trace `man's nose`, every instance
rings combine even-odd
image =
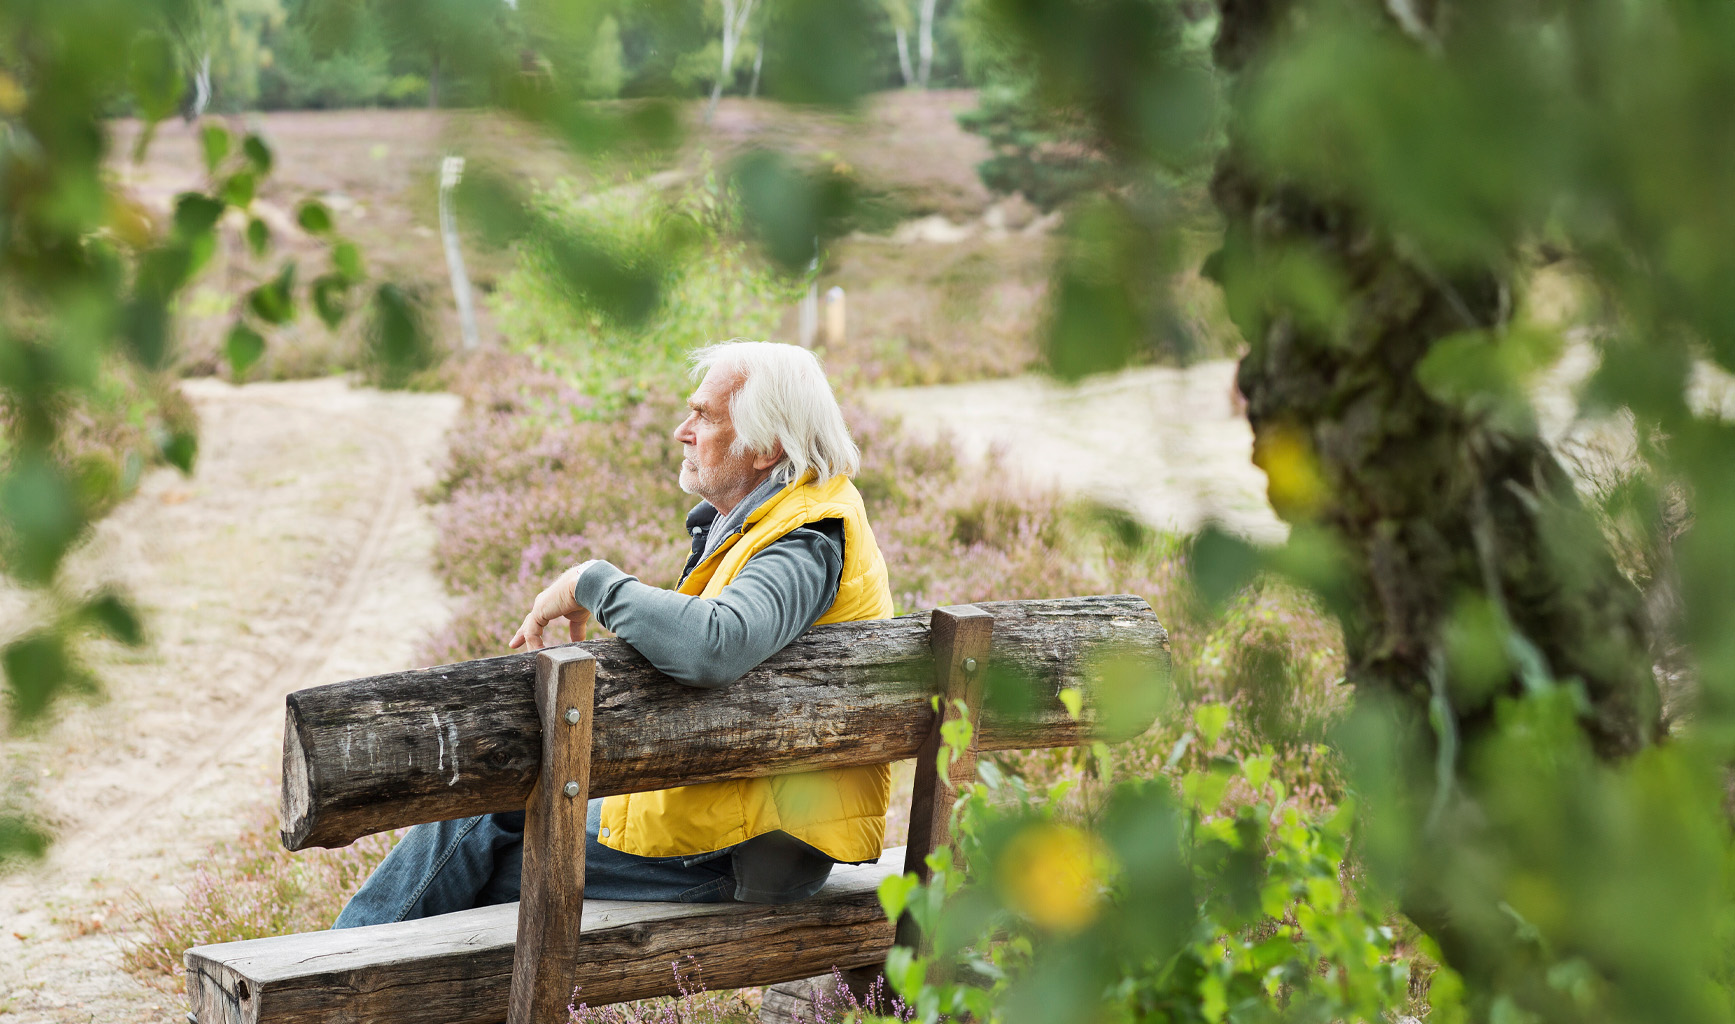
[[[676,427],[673,433],[674,439],[684,444],[692,442],[691,438],[693,437],[691,426],[693,419],[693,414],[689,413]]]

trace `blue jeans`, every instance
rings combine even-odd
[[[346,928],[408,920],[519,900],[524,813],[519,811],[419,825],[410,829],[342,910],[333,928]],[[593,798],[587,806],[585,870],[585,897],[597,899],[687,902],[720,902],[732,899],[736,885],[727,849],[698,861],[691,857],[643,858],[611,849],[597,841],[602,800]]]

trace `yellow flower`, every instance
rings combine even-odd
[[[23,110],[27,101],[26,93],[16,80],[4,72],[0,72],[0,115],[9,116],[15,116]]]
[[[1267,474],[1268,497],[1273,508],[1287,520],[1310,519],[1327,497],[1327,487],[1308,437],[1300,428],[1279,424],[1260,431],[1255,437],[1253,462]]]
[[[1107,874],[1107,853],[1096,838],[1074,827],[1045,822],[1030,825],[1013,838],[1005,851],[998,870],[999,889],[1006,903],[1041,927],[1059,931],[1077,931],[1090,923],[1096,916],[1102,896],[1103,877]]]

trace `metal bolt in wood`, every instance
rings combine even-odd
[[[580,721],[582,717],[580,710],[575,707],[573,708],[568,708],[565,714],[565,721],[571,725],[577,725]]]
[[[570,798],[574,798],[578,796],[581,790],[579,783],[575,781],[568,781],[563,788],[564,795]]]

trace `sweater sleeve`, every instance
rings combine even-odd
[[[728,685],[778,651],[812,625],[835,600],[841,577],[843,549],[842,522],[828,520],[792,531],[753,556],[716,598],[707,599],[648,586],[605,561],[596,562],[579,577],[574,596],[604,627],[633,646],[664,674],[689,685],[712,688]]]

